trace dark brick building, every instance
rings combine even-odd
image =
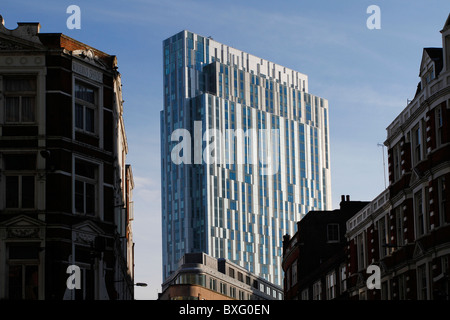
[[[59,33],[39,33],[40,23],[19,23],[15,30],[7,30],[0,16],[0,256],[0,299],[133,299],[133,256],[131,191],[133,184],[131,167],[126,165],[127,144],[122,114],[123,110],[120,75],[117,70],[117,58]],[[81,289],[69,290],[66,285],[68,265],[76,265],[80,268]]]
[[[342,196],[340,208],[332,211],[310,211],[298,224],[297,232],[291,237],[286,235],[283,242],[283,271],[285,272],[284,293],[286,300],[298,299],[303,300],[319,300],[345,298],[346,262],[345,250],[347,243],[346,236],[346,221],[368,204],[368,202],[356,201],[350,201],[349,197]]]

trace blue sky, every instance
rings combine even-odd
[[[132,165],[135,181],[134,199],[135,207],[134,237],[135,243],[135,281],[149,283],[147,288],[136,287],[136,299],[155,299],[161,290],[160,171],[159,113],[162,108],[162,40],[184,29],[206,36],[211,36],[218,41],[306,74],[309,78],[309,92],[329,100],[330,118],[330,136],[333,208],[338,208],[341,194],[349,194],[353,200],[371,200],[384,190],[383,151],[377,144],[385,141],[386,128],[406,106],[407,99],[412,99],[416,89],[421,55],[424,47],[441,47],[441,30],[450,11],[448,0],[412,1],[401,0],[295,1],[251,0],[243,1],[183,0],[71,1],[51,0],[41,1],[3,0],[0,9],[7,28],[14,29],[18,22],[41,22],[41,32],[63,33],[109,54],[117,56],[123,84],[125,122],[129,147],[128,162]],[[81,30],[68,30],[66,8],[73,3],[81,8]],[[368,30],[366,22],[370,15],[365,11],[369,5],[378,5],[381,10],[381,30]]]

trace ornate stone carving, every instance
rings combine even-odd
[[[39,238],[39,233],[40,229],[38,228],[34,228],[27,227],[23,228],[8,228],[7,231],[7,237],[10,238]]]
[[[7,41],[4,41],[3,38],[0,42],[0,50],[28,50],[31,48],[29,47],[25,47],[16,43]]]
[[[88,244],[89,245],[95,241],[95,235],[81,232],[76,232],[74,241],[78,243],[84,244]]]

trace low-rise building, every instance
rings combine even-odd
[[[133,267],[132,206],[131,192],[133,187],[132,167],[125,165],[128,150],[123,117],[122,85],[116,57],[103,52],[60,33],[40,33],[40,23],[19,23],[16,29],[10,30],[6,28],[0,15],[0,299],[134,299]],[[66,284],[72,270],[80,270],[75,274],[80,284],[79,290]]]
[[[368,206],[348,222],[349,254],[349,296],[358,299],[403,299],[423,300],[450,299],[449,291],[450,275],[449,263],[450,255],[450,190],[449,186],[450,174],[450,14],[441,32],[443,48],[424,48],[419,71],[420,78],[414,98],[387,128],[387,137],[385,144],[388,149],[389,177],[389,187]],[[381,272],[381,291],[378,295],[376,290],[367,290],[365,282],[367,275],[365,268],[370,264],[379,265]]]
[[[349,196],[342,196],[340,208],[332,211],[310,211],[298,223],[297,231],[293,236],[285,235],[283,243],[283,270],[285,274],[284,281],[284,295],[286,300],[320,300],[343,299],[346,295],[346,257],[345,250],[347,242],[345,237],[347,220],[355,214],[369,202],[351,201]]]
[[[204,253],[187,253],[180,259],[178,268],[162,285],[162,292],[159,297],[159,300],[283,300],[283,291],[281,287],[275,285],[260,277],[255,276],[244,268],[237,265],[223,258],[216,259]]]

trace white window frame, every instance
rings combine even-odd
[[[413,195],[414,197],[414,214],[415,228],[415,232],[416,238],[418,238],[424,236],[427,232],[428,228],[427,227],[427,222],[425,208],[425,203],[424,203],[426,200],[424,196],[424,193],[422,188],[416,190]]]
[[[444,122],[443,115],[443,109],[442,105],[438,105],[435,109],[435,126],[436,144],[436,148],[440,147],[442,144],[442,135],[444,130],[443,125],[443,120]]]
[[[389,249],[387,245],[389,244],[389,235],[387,222],[385,218],[387,217],[383,216],[377,221],[378,229],[379,246],[380,258],[382,258],[388,255],[389,253]]]
[[[322,291],[322,285],[320,280],[318,281],[316,281],[313,285],[313,300],[322,300],[322,295],[321,297]]]
[[[417,299],[420,300],[425,300],[429,299],[429,289],[430,283],[428,273],[428,267],[427,263],[424,263],[417,266]],[[423,280],[423,275],[425,278],[425,285],[424,287]],[[425,274],[422,274],[422,270],[423,272]]]
[[[415,165],[421,161],[423,160],[423,159],[424,138],[421,123],[419,123],[413,128],[411,132],[412,140],[412,156],[414,164]]]
[[[301,296],[301,300],[309,300],[309,289],[307,288],[303,290],[302,289]]]
[[[347,290],[346,273],[346,265],[344,264],[342,265],[341,265],[339,270],[340,274],[340,292],[341,294],[345,292]]]
[[[35,174],[31,173],[20,172],[16,171],[7,171],[4,176],[5,178],[5,186],[4,190],[5,201],[4,205],[5,209],[10,210],[35,210],[36,208],[36,178]],[[16,207],[7,207],[6,204],[6,177],[18,177],[18,206]],[[31,207],[23,207],[23,187],[23,177],[31,177],[33,178],[34,186],[34,193],[33,206]]]
[[[0,195],[1,205],[0,209],[15,210],[22,210],[20,211],[29,210],[35,210],[37,207],[37,196],[38,192],[37,187],[37,178],[36,174],[37,166],[37,162],[35,169],[31,169],[31,168],[23,170],[15,169],[10,169],[6,170],[6,162],[5,155],[14,154],[20,155],[20,153],[3,153],[0,158],[1,165],[0,170],[0,186],[2,190]],[[18,203],[18,207],[6,207],[6,176],[18,176],[18,197],[19,195]],[[23,208],[22,182],[22,177],[33,177],[34,183],[34,192],[33,207],[29,207]],[[31,155],[31,153],[23,153],[24,155],[28,154]]]
[[[396,226],[396,243],[397,247],[402,247],[404,244],[404,220],[403,207],[404,206],[400,205],[394,211]]]
[[[357,244],[357,256],[358,270],[363,270],[366,268],[367,264],[367,248],[365,231],[362,232],[356,236]]]
[[[73,202],[72,213],[79,215],[85,215],[99,218],[103,221],[103,186],[105,185],[103,182],[103,163],[78,155],[73,156],[72,170],[73,174],[72,185],[73,190],[72,195]],[[75,189],[76,181],[81,181],[84,183],[92,183],[95,181],[94,189],[95,191],[95,212],[93,215],[87,214],[84,212],[77,212],[76,207]],[[78,160],[91,164],[95,166],[95,179],[94,179],[82,176],[76,175],[76,161]]]
[[[447,182],[444,176],[442,176],[438,178],[438,195],[439,221],[439,225],[441,226],[449,222],[450,221],[446,221],[446,216],[445,209],[449,210],[448,209],[448,204],[446,203],[444,191],[444,187],[447,188]]]
[[[327,300],[331,300],[335,298],[336,298],[336,273],[335,271],[331,271],[333,272],[327,274],[326,277],[326,296]]]
[[[3,113],[2,111],[3,122],[6,124],[35,124],[37,120],[38,116],[38,75],[34,74],[24,73],[25,74],[17,73],[11,74],[5,74],[0,76],[0,83],[3,83],[3,85],[0,89],[2,90],[4,95],[3,100]],[[25,78],[34,79],[36,88],[34,92],[30,91],[22,91],[6,92],[6,78]],[[6,99],[9,97],[19,97],[19,121],[7,121],[6,116]],[[22,121],[22,97],[34,97],[34,119],[31,121]]]

